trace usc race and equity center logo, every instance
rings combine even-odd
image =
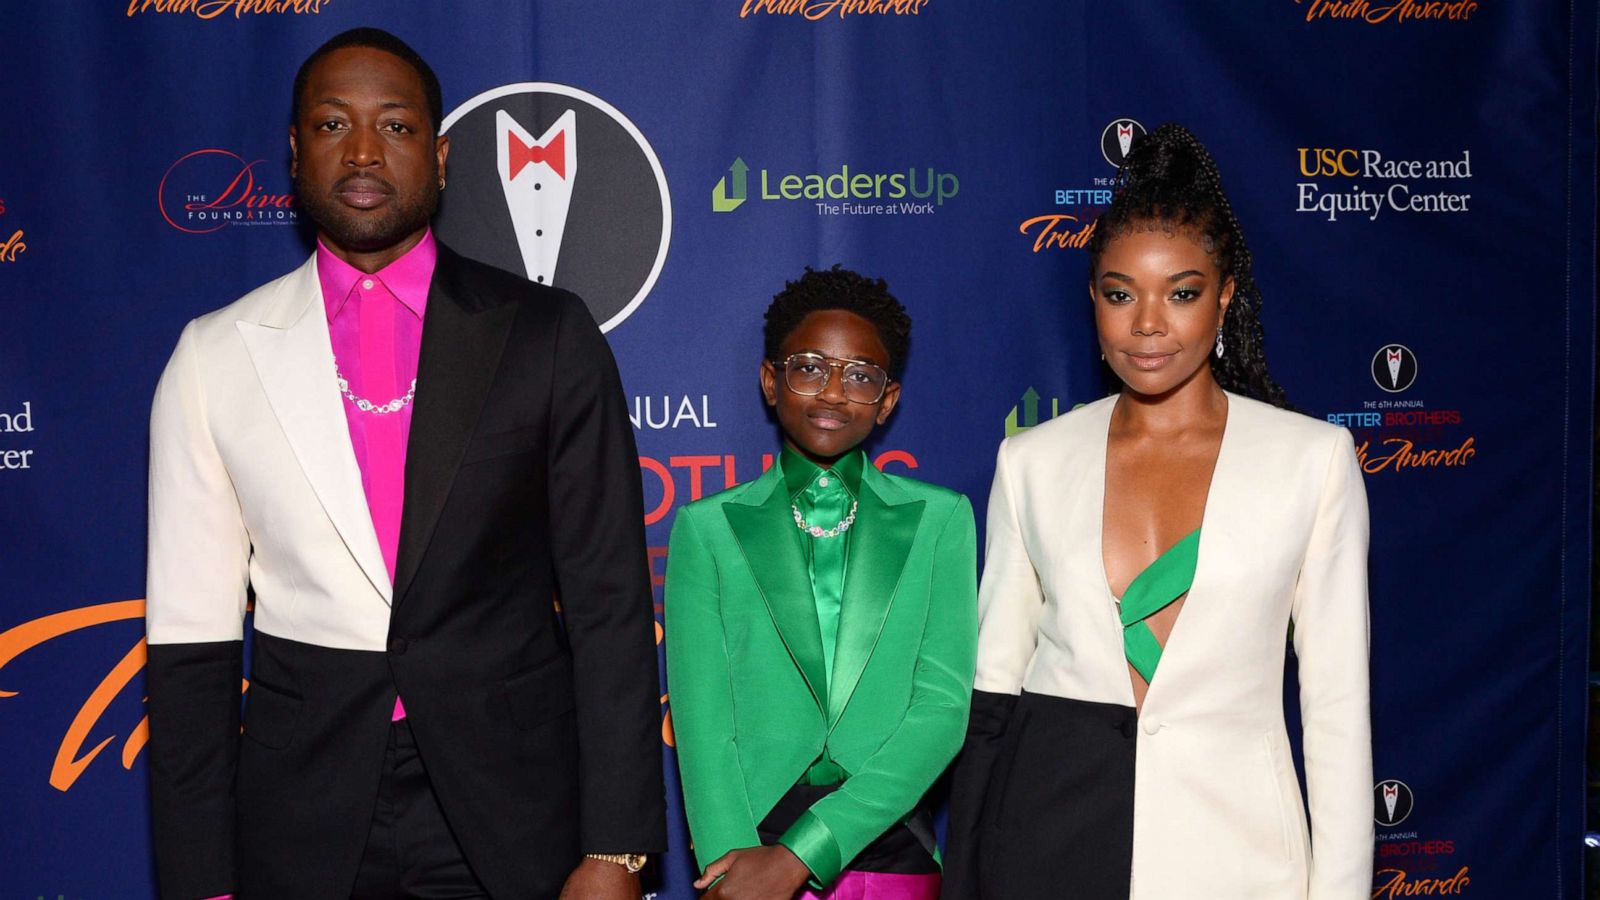
[[[1470,212],[1472,195],[1465,190],[1473,176],[1470,149],[1462,149],[1458,158],[1397,158],[1377,149],[1341,147],[1299,147],[1297,172],[1305,181],[1296,182],[1295,212],[1322,216],[1331,222],[1356,217],[1371,221],[1390,214],[1457,214]]]
[[[583,299],[603,331],[616,327],[644,302],[664,267],[671,236],[671,202],[665,173],[651,145],[633,122],[601,98],[571,86],[529,81],[499,86],[469,99],[443,119],[442,132],[452,138],[448,182],[434,226],[441,238],[465,255],[538,282],[571,290]]]

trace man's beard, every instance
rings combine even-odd
[[[376,211],[361,211],[348,206],[331,195],[338,189],[338,181],[327,194],[319,193],[297,173],[293,181],[299,206],[332,244],[342,249],[359,252],[376,252],[391,247],[426,226],[437,210],[440,194],[435,170],[423,183],[417,192],[408,196],[396,190],[388,204]],[[365,175],[386,182],[377,176]]]

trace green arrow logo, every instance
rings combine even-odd
[[[719,180],[713,192],[712,207],[714,212],[724,213],[733,211],[743,204],[747,197],[747,186],[746,179],[748,167],[741,158],[737,158],[729,168],[733,179],[732,192],[728,190],[728,180],[726,176]]]
[[[1030,385],[1021,397],[1021,403],[1010,410],[1005,419],[1005,435],[1009,437],[1027,430],[1040,424],[1040,394]],[[1058,398],[1050,398],[1050,418],[1060,416]]]

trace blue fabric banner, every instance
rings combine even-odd
[[[62,900],[152,897],[142,669],[147,415],[155,382],[185,322],[298,265],[312,247],[287,174],[290,85],[297,65],[327,37],[357,24],[385,27],[413,44],[440,74],[453,148],[438,234],[465,254],[581,293],[617,353],[637,430],[657,605],[672,513],[684,503],[759,474],[779,445],[756,384],[762,310],[787,278],[836,262],[886,279],[916,320],[902,406],[869,449],[879,466],[966,491],[982,515],[998,441],[1107,392],[1093,337],[1083,248],[1129,138],[1170,120],[1190,126],[1214,153],[1255,256],[1271,367],[1298,409],[1353,430],[1370,492],[1376,859],[1373,896],[1578,897],[1583,810],[1595,330],[1596,9],[1552,0],[1255,0],[1245,3],[904,0],[698,0],[694,3],[366,0],[78,0],[0,5],[0,76],[8,126],[0,144],[0,832],[0,896]],[[663,682],[661,711],[672,847],[650,882],[656,898],[695,897],[672,748],[670,687]],[[539,203],[500,177],[500,152],[525,165],[558,142],[568,169]]]

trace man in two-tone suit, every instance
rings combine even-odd
[[[316,253],[301,267],[186,327],[156,392],[152,419],[148,596],[150,758],[157,868],[163,898],[194,900],[235,894],[243,898],[639,898],[643,856],[665,849],[657,675],[637,457],[615,364],[594,322],[578,298],[457,256],[428,229],[447,171],[438,80],[415,52],[389,33],[361,28],[335,37],[307,59],[296,79],[291,141],[297,198],[319,233]],[[252,667],[240,732],[243,617],[253,595]]]

